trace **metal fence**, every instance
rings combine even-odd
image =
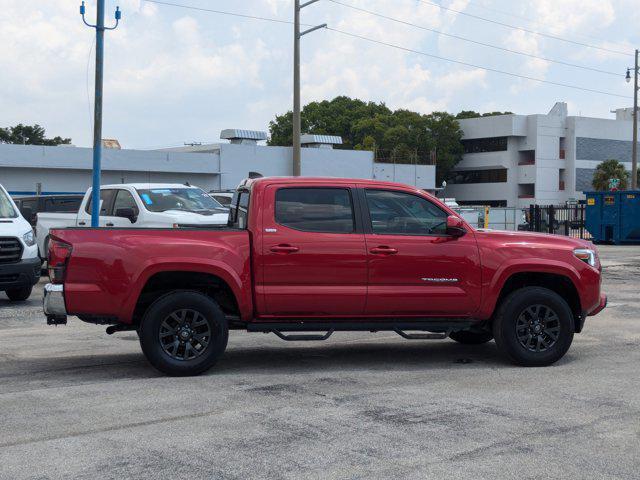
[[[536,205],[530,205],[528,213],[528,220],[529,230],[539,232],[563,235],[577,238],[590,240],[592,237],[585,227],[585,204],[576,204],[574,205],[555,206],[553,205],[544,206]]]
[[[460,206],[454,208],[464,219],[474,227],[514,231],[529,231],[561,235],[590,240],[591,236],[585,227],[585,204],[576,204],[574,205],[549,205],[545,206],[533,205],[527,208],[475,206]]]

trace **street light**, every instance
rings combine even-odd
[[[634,74],[634,92],[633,121],[633,133],[632,156],[631,189],[635,191],[638,187],[637,153],[638,131],[638,93],[639,89],[638,84],[638,77],[640,72],[638,63],[639,57],[639,50],[635,49],[635,66],[632,68],[628,68],[626,74],[626,82],[631,83],[631,71],[633,68]]]

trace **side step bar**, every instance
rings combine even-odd
[[[330,329],[324,335],[318,334],[299,334],[287,335],[276,329],[270,331],[276,334],[280,338],[286,341],[323,341],[329,338],[333,333],[335,329]]]
[[[285,341],[322,341],[327,339],[336,331],[368,331],[372,332],[391,331],[406,339],[413,340],[437,340],[446,339],[452,332],[461,330],[471,327],[475,322],[464,319],[459,320],[437,319],[429,319],[425,321],[409,321],[387,322],[371,321],[357,322],[349,321],[319,322],[295,320],[286,323],[280,322],[254,322],[246,324],[246,331],[253,332],[273,333]],[[418,331],[422,333],[406,333]],[[289,334],[283,332],[296,332]],[[315,332],[327,332],[325,334]]]
[[[406,339],[413,340],[434,340],[445,339],[450,335],[450,331],[445,332],[441,332],[433,333],[435,332],[421,333],[407,333],[400,329],[396,327],[394,330],[397,334]]]

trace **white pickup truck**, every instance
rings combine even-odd
[[[204,228],[226,225],[228,220],[228,211],[201,189],[197,187],[179,184],[145,184],[127,184],[105,185],[101,187],[99,227],[128,228]],[[49,234],[50,230],[71,227],[91,227],[91,205],[92,189],[88,189],[77,213],[41,213],[37,214],[36,236],[40,257],[45,258],[48,252]]]

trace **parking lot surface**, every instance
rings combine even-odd
[[[523,368],[512,366],[499,357],[494,343],[465,347],[453,341],[407,341],[392,333],[336,333],[327,342],[286,343],[271,335],[232,331],[226,356],[207,375],[191,378],[162,377],[146,363],[134,332],[107,335],[102,327],[86,324],[72,317],[67,327],[47,327],[41,312],[42,283],[26,304],[11,304],[0,294],[0,479],[41,478],[190,478],[377,478],[640,479],[640,247],[604,246],[600,248],[604,271],[603,289],[609,296],[609,306],[599,315],[588,319],[584,332],[576,336],[568,354],[552,368]]]

